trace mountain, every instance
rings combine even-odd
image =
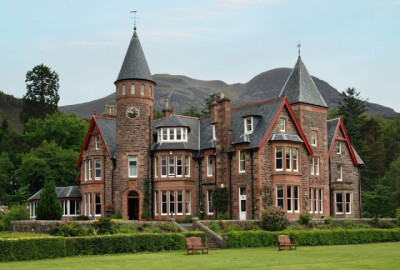
[[[197,107],[201,110],[204,106],[204,98],[213,93],[222,92],[232,100],[233,107],[279,96],[280,92],[288,77],[292,69],[286,68],[278,68],[261,73],[246,83],[228,84],[222,81],[206,81],[193,79],[182,75],[156,74],[153,77],[157,84],[155,94],[155,109],[161,111],[163,108],[163,100],[167,97],[175,108],[177,112],[183,112],[191,106]],[[84,103],[59,107],[60,112],[75,113],[82,118],[90,118],[94,111],[100,114],[104,113],[106,104],[112,105],[116,104],[115,99],[115,93],[114,93],[100,99]],[[330,110],[338,106],[342,98],[339,92],[326,82],[315,77],[312,77],[315,83],[329,107]],[[392,109],[378,104],[367,102],[367,111],[369,115],[374,116],[393,117],[399,114]]]
[[[11,130],[22,131],[23,129],[23,125],[21,124],[19,116],[22,109],[22,100],[18,99],[11,95],[6,94],[1,91],[0,92],[0,124],[2,123],[4,119],[8,119],[7,120],[9,124],[9,129]]]

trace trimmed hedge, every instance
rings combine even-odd
[[[361,229],[343,230],[324,230],[302,231],[282,231],[278,232],[258,231],[239,231],[227,233],[228,238],[227,247],[230,248],[253,247],[274,246],[278,245],[277,236],[281,234],[286,234],[300,246],[312,245],[339,245],[358,244],[378,242],[400,241],[400,229]]]
[[[45,259],[63,257],[65,256],[66,245],[65,238],[61,237],[55,237],[53,238],[39,238],[11,240],[0,240],[0,261],[18,261],[38,259]]]
[[[205,232],[201,231],[184,231],[186,232],[181,232],[185,237],[185,238],[194,236],[195,237],[200,237],[202,238],[202,242],[205,243],[206,241],[206,237]]]
[[[141,234],[117,235],[87,236],[83,237],[69,237],[71,238],[59,237],[32,239],[6,240],[0,240],[0,261],[17,261],[39,259],[45,259],[62,257],[66,256],[107,254],[120,253],[131,253],[143,251],[148,251],[152,252],[164,250],[182,250],[186,248],[185,234],[175,233],[164,234],[148,233],[139,233]],[[196,235],[201,237],[201,234],[195,233]]]

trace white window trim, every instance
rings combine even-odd
[[[320,159],[319,157],[315,157],[315,175],[319,175],[320,173]]]
[[[181,127],[183,128],[160,128],[157,130],[158,134],[158,142],[167,142],[165,143],[174,142],[187,142],[187,128],[185,127]],[[180,130],[181,138],[182,139],[177,139],[177,131]],[[170,138],[170,130],[173,130],[173,139]],[[164,139],[164,131],[166,131],[165,136],[166,134],[166,139]]]
[[[286,188],[286,194],[287,208],[287,212],[289,213],[293,213],[294,211],[294,186],[288,185]],[[291,196],[289,197],[287,190],[290,189]],[[290,211],[289,209],[289,204],[291,209]]]
[[[168,156],[168,161],[167,159],[168,167],[167,165],[168,171],[168,176],[173,177],[176,175],[176,157],[174,156]],[[173,160],[173,164],[171,167],[171,162],[170,164],[171,158]],[[172,174],[170,168],[173,168],[173,172]]]
[[[314,130],[312,130],[311,133],[311,145],[313,146],[317,146],[318,144],[318,132]],[[315,137],[313,136],[315,133]],[[314,140],[315,138],[315,142]]]
[[[94,173],[95,179],[96,180],[101,180],[101,160],[99,159],[94,159],[95,175]],[[99,168],[100,172],[100,176],[98,177],[97,178],[96,173]],[[96,165],[98,160],[99,167],[98,169]]]
[[[212,177],[213,176],[213,172],[214,168],[213,169],[214,163],[212,159],[212,157],[213,156],[209,155],[207,157],[207,175],[208,177]],[[211,159],[212,164],[208,163],[210,162]]]
[[[337,181],[343,181],[343,166],[342,165],[338,165],[338,168],[340,168],[340,179],[338,174],[337,176]],[[337,171],[338,173],[338,170]]]
[[[161,156],[161,176],[162,178],[166,178],[168,175],[168,161],[167,156]],[[163,160],[165,160],[165,174],[163,174]]]
[[[239,173],[245,173],[245,152],[243,150],[239,150],[238,153],[238,163]],[[243,160],[243,165],[244,165],[242,169],[241,167],[241,163]],[[243,152],[243,159],[241,159],[241,156]]]
[[[190,156],[185,156],[185,177],[190,177]]]
[[[286,132],[286,119],[284,118],[280,118],[279,124],[280,128],[280,132]],[[283,126],[283,128],[281,127]],[[283,122],[283,125],[282,124]]]
[[[337,148],[337,154],[341,154],[342,152],[342,143],[340,141],[336,142],[338,143]]]
[[[244,118],[244,124],[245,134],[252,134],[254,130],[254,121],[253,117],[248,117]],[[251,122],[250,127],[251,125],[251,130],[248,130],[247,125],[247,121],[249,118]]]
[[[176,177],[182,177],[183,175],[183,163],[182,156],[176,156],[176,160],[175,158],[176,162],[175,162],[176,164]],[[178,167],[182,168],[181,169],[181,174],[178,174]],[[180,160],[180,167],[178,164],[178,160]]]
[[[288,171],[292,171],[292,149],[290,147],[286,147],[285,150],[285,156],[284,154],[285,160],[285,170]],[[286,157],[288,150],[289,152],[289,169],[287,166],[288,162],[287,164],[287,155]]]
[[[85,160],[84,163],[84,181],[87,181],[88,179],[88,160]]]
[[[315,171],[315,162],[314,157],[311,157],[310,168],[310,174],[313,175],[314,175]]]
[[[93,198],[94,196],[93,200],[94,199],[93,201],[94,209],[95,216],[97,217],[101,216],[101,213],[99,214],[96,213],[96,206],[99,204],[97,203],[96,202],[96,194],[99,194],[100,200],[100,212],[102,212],[101,209],[102,211],[101,207],[102,209],[102,204],[101,193],[97,192],[95,192]]]
[[[88,180],[92,180],[93,169],[92,166],[92,161],[90,158],[88,161],[89,165],[88,167],[89,169]]]
[[[169,215],[174,215],[178,214],[176,212],[177,203],[176,196],[176,192],[172,190],[170,191],[168,191],[168,205],[167,210]],[[173,213],[171,213],[171,204],[173,203]],[[171,193],[173,196],[173,201],[171,199]]]
[[[140,90],[141,95],[145,95],[145,86],[146,85],[142,84]]]
[[[154,175],[157,179],[158,177],[158,157],[155,157],[154,160]]]
[[[138,171],[139,167],[138,156],[128,156],[128,177],[131,178],[137,178],[138,176]],[[131,159],[136,159],[136,174],[132,174],[131,171],[130,163]]]
[[[185,210],[185,215],[190,215],[191,213],[191,191],[189,190],[185,190],[184,195],[185,208],[184,212]],[[189,194],[187,195],[189,195],[188,198],[186,196],[188,191]],[[187,209],[187,202],[189,207]]]
[[[324,200],[324,191],[321,187],[319,190],[319,213],[322,214],[323,214],[323,210],[324,208],[323,206],[324,202],[323,198]]]
[[[292,155],[293,161],[297,161],[295,162],[296,166],[296,168],[295,170],[293,165],[295,164],[292,164],[293,170],[294,172],[298,172],[299,170],[299,162],[298,164],[299,156],[299,150],[297,148],[293,148],[292,151],[293,154]],[[294,152],[296,152],[296,159],[294,159]]]
[[[95,150],[99,150],[100,146],[99,148],[100,144],[100,135],[96,135],[95,138]]]
[[[176,215],[183,215],[184,209],[184,190],[177,190],[176,193]],[[182,204],[181,208],[181,212],[179,212],[179,202]],[[179,192],[181,192],[181,201],[179,201],[179,197]]]
[[[284,156],[283,152],[284,148],[282,147],[275,147],[275,171],[283,171],[284,165]],[[278,148],[281,149],[282,157],[281,156],[282,164],[282,168],[279,168],[278,170],[277,165],[277,152],[278,152],[277,150]]]
[[[159,191],[154,191],[154,215],[158,216],[159,214],[159,209],[158,207],[159,199],[158,195],[159,197]]]
[[[167,216],[169,211],[168,212],[169,207],[168,209],[169,204],[168,201],[169,201],[168,196],[169,198],[169,192],[167,191],[162,191],[160,192],[161,202],[161,207],[160,211],[162,216]],[[165,192],[166,198],[165,202],[166,206],[166,211],[167,212],[163,213],[163,192]]]
[[[212,190],[207,190],[207,215],[213,215],[214,213],[214,211],[210,212],[210,202],[211,204],[213,203],[212,200],[212,195],[210,199],[210,192],[212,192]],[[213,208],[212,210],[214,210]]]
[[[135,84],[131,84],[131,95],[135,95],[136,91],[136,89]]]
[[[345,195],[344,200],[345,201],[344,203],[344,207],[343,211],[344,210],[346,214],[352,214],[352,193],[350,192],[345,192],[344,195]],[[348,202],[347,200],[347,194],[351,195],[350,196],[350,201]],[[348,213],[347,208],[347,202],[348,204],[349,203],[349,207],[350,211]]]
[[[345,197],[344,199],[343,194],[342,192],[338,192],[336,193],[335,194],[335,214],[343,214],[345,209],[344,210],[345,206],[345,201],[344,203]],[[338,212],[337,209],[337,194],[341,194],[342,196],[342,203],[341,201],[342,207],[342,212]]]
[[[294,207],[293,209],[294,213],[299,213],[300,211],[300,186],[294,186],[293,187],[293,207]],[[297,202],[296,204],[296,200],[295,191],[296,187],[297,187]],[[295,210],[296,208],[297,205],[297,210]]]
[[[314,211],[313,207],[314,205],[314,195],[313,188],[310,188],[309,191],[309,201],[310,209],[310,213],[313,213]]]
[[[282,199],[283,203],[282,209],[286,210],[285,209],[285,186],[283,185],[278,185],[280,186],[276,186],[276,207],[281,207],[278,204],[278,200],[281,199]],[[282,189],[282,197],[278,197],[278,190],[281,189]]]

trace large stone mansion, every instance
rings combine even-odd
[[[308,72],[300,55],[279,97],[231,109],[230,98],[222,96],[211,103],[211,114],[200,118],[178,115],[166,104],[163,118],[153,120],[154,97],[157,89],[151,74],[137,34],[135,30],[116,82],[116,113],[110,106],[106,116],[93,115],[78,162],[80,173],[76,186],[56,188],[62,204],[65,217],[84,215],[96,218],[120,211],[125,219],[140,219],[143,214],[145,191],[150,194],[149,215],[153,220],[164,220],[172,217],[183,220],[189,215],[199,215],[202,210],[206,219],[215,219],[218,215],[213,204],[213,193],[216,188],[227,188],[229,200],[227,215],[229,219],[259,219],[262,211],[269,205],[282,207],[290,219],[297,219],[301,212],[309,212],[316,218],[331,216],[336,217],[360,217],[361,206],[360,189],[360,168],[363,162],[352,146],[341,118],[327,120],[327,105]],[[38,192],[28,199],[32,219],[36,216],[36,203],[40,196]]]

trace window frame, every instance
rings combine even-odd
[[[88,181],[88,161],[87,158],[84,162],[84,181]]]
[[[311,175],[315,175],[315,161],[313,156],[311,157],[310,168],[310,173]]]
[[[343,165],[338,165],[337,168],[337,180],[338,182],[342,182],[343,180]]]
[[[299,152],[298,148],[292,148],[292,161],[293,165],[292,163],[293,170],[294,172],[298,172],[299,170],[299,162],[298,164],[299,156]]]
[[[95,135],[95,150],[99,150],[100,148],[100,135]]]
[[[216,141],[216,125],[212,124],[214,125],[211,125],[212,129],[212,140]]]
[[[292,171],[292,166],[291,168],[292,160],[292,148],[290,147],[285,147],[285,170],[288,171]],[[289,152],[289,156],[288,158],[288,154]]]
[[[94,159],[94,166],[95,164],[94,168],[95,172],[94,176],[95,176],[94,180],[100,180],[102,179],[101,174],[102,169],[101,168],[101,159]],[[96,175],[100,174],[99,175],[99,176]]]
[[[214,213],[214,209],[212,197],[213,193],[213,190],[207,190],[207,215],[213,215]]]
[[[344,201],[343,194],[342,192],[338,192],[336,193],[335,194],[335,214],[344,214]],[[341,197],[341,202],[340,202],[342,209],[342,210],[340,213],[338,210],[338,202],[337,198],[339,194],[340,194],[342,198]]]
[[[176,177],[182,177],[183,175],[183,163],[182,156],[176,156]],[[180,169],[180,174],[179,172]]]
[[[154,215],[157,216],[159,215],[159,204],[158,206],[159,200],[159,191],[157,190],[155,191],[154,192]]]
[[[345,202],[344,200],[345,205],[343,210],[344,210],[346,214],[352,214],[352,193],[350,192],[346,192],[344,193],[345,195]],[[347,197],[347,196],[349,196],[349,201]],[[349,212],[348,210],[349,207]]]
[[[283,171],[284,164],[283,163],[283,151],[284,147],[280,146],[276,146],[278,147],[275,147],[275,171]],[[281,168],[278,168],[278,160],[281,160]],[[278,151],[279,153],[278,149],[280,149],[281,156],[282,157],[278,158]]]
[[[311,133],[311,146],[318,146],[318,131],[314,130],[312,130]]]
[[[126,95],[126,87],[124,83],[122,86],[122,93],[120,94],[125,95]]]
[[[190,156],[185,156],[185,177],[190,177]]]
[[[254,130],[254,121],[252,116],[248,117],[245,117],[244,120],[244,126],[245,134],[252,134]],[[250,120],[249,124],[248,121],[248,120]],[[250,125],[250,130],[249,128]]]
[[[207,177],[212,177],[214,172],[213,170],[215,169],[213,167],[214,165],[213,159],[211,155],[208,155],[207,158]]]
[[[89,166],[89,175],[88,180],[92,180],[93,179],[92,175],[93,176],[92,159],[88,159],[89,164],[88,168]]]
[[[94,194],[94,212],[95,216],[101,216],[102,214],[101,193],[97,192],[95,193]],[[98,207],[97,209],[98,205],[100,207],[99,210],[100,208],[100,213],[98,213]],[[97,202],[97,199],[99,199],[99,202]]]
[[[158,178],[158,159],[157,155],[154,159],[154,174],[155,178]]]
[[[135,95],[136,93],[136,88],[135,84],[131,84],[131,89],[130,87],[131,95]]]
[[[320,174],[320,159],[319,157],[315,157],[315,175],[319,176]]]
[[[286,132],[286,119],[284,118],[280,118],[279,124],[280,128],[279,127],[280,132]]]
[[[174,177],[176,175],[175,168],[175,162],[176,164],[175,156],[168,156],[168,176],[170,177]],[[174,162],[171,162],[172,161]]]
[[[138,156],[134,155],[135,156],[128,156],[128,178],[137,178],[138,176],[138,171],[139,167],[138,160]],[[130,165],[132,159],[133,162],[136,162],[136,165],[133,166],[136,166],[136,174],[132,174],[131,163]]]
[[[168,194],[169,196],[168,192],[164,190],[165,191],[161,191],[161,215],[163,216],[167,216],[168,214]],[[165,196],[165,202],[164,199],[164,194]],[[165,207],[165,213],[164,210],[164,205]]]
[[[176,195],[174,190],[170,190],[172,191],[168,191],[168,196],[169,199],[168,204],[168,214],[171,215],[176,215]]]
[[[245,158],[246,160],[245,151],[241,150],[238,150],[238,165],[239,173],[245,173],[246,169]]]
[[[191,213],[191,191],[189,190],[185,190],[184,197],[185,195],[184,201],[185,199],[185,215],[190,215]]]
[[[176,193],[176,215],[183,215],[184,209],[183,210],[184,204],[184,195],[182,190],[177,190]],[[181,197],[181,200],[179,200],[179,193]],[[179,212],[179,205],[181,209]]]
[[[168,165],[167,156],[161,156],[161,176],[162,178],[166,178],[168,175]],[[165,165],[164,163],[165,160]],[[165,169],[165,174],[164,172]]]
[[[143,84],[141,84],[141,88],[140,91],[141,95],[145,95],[145,85]]]
[[[165,143],[174,142],[187,142],[187,128],[185,127],[171,127],[169,128],[160,128],[157,130],[158,136],[158,142],[167,142]],[[178,134],[180,135],[180,139],[178,139]]]

